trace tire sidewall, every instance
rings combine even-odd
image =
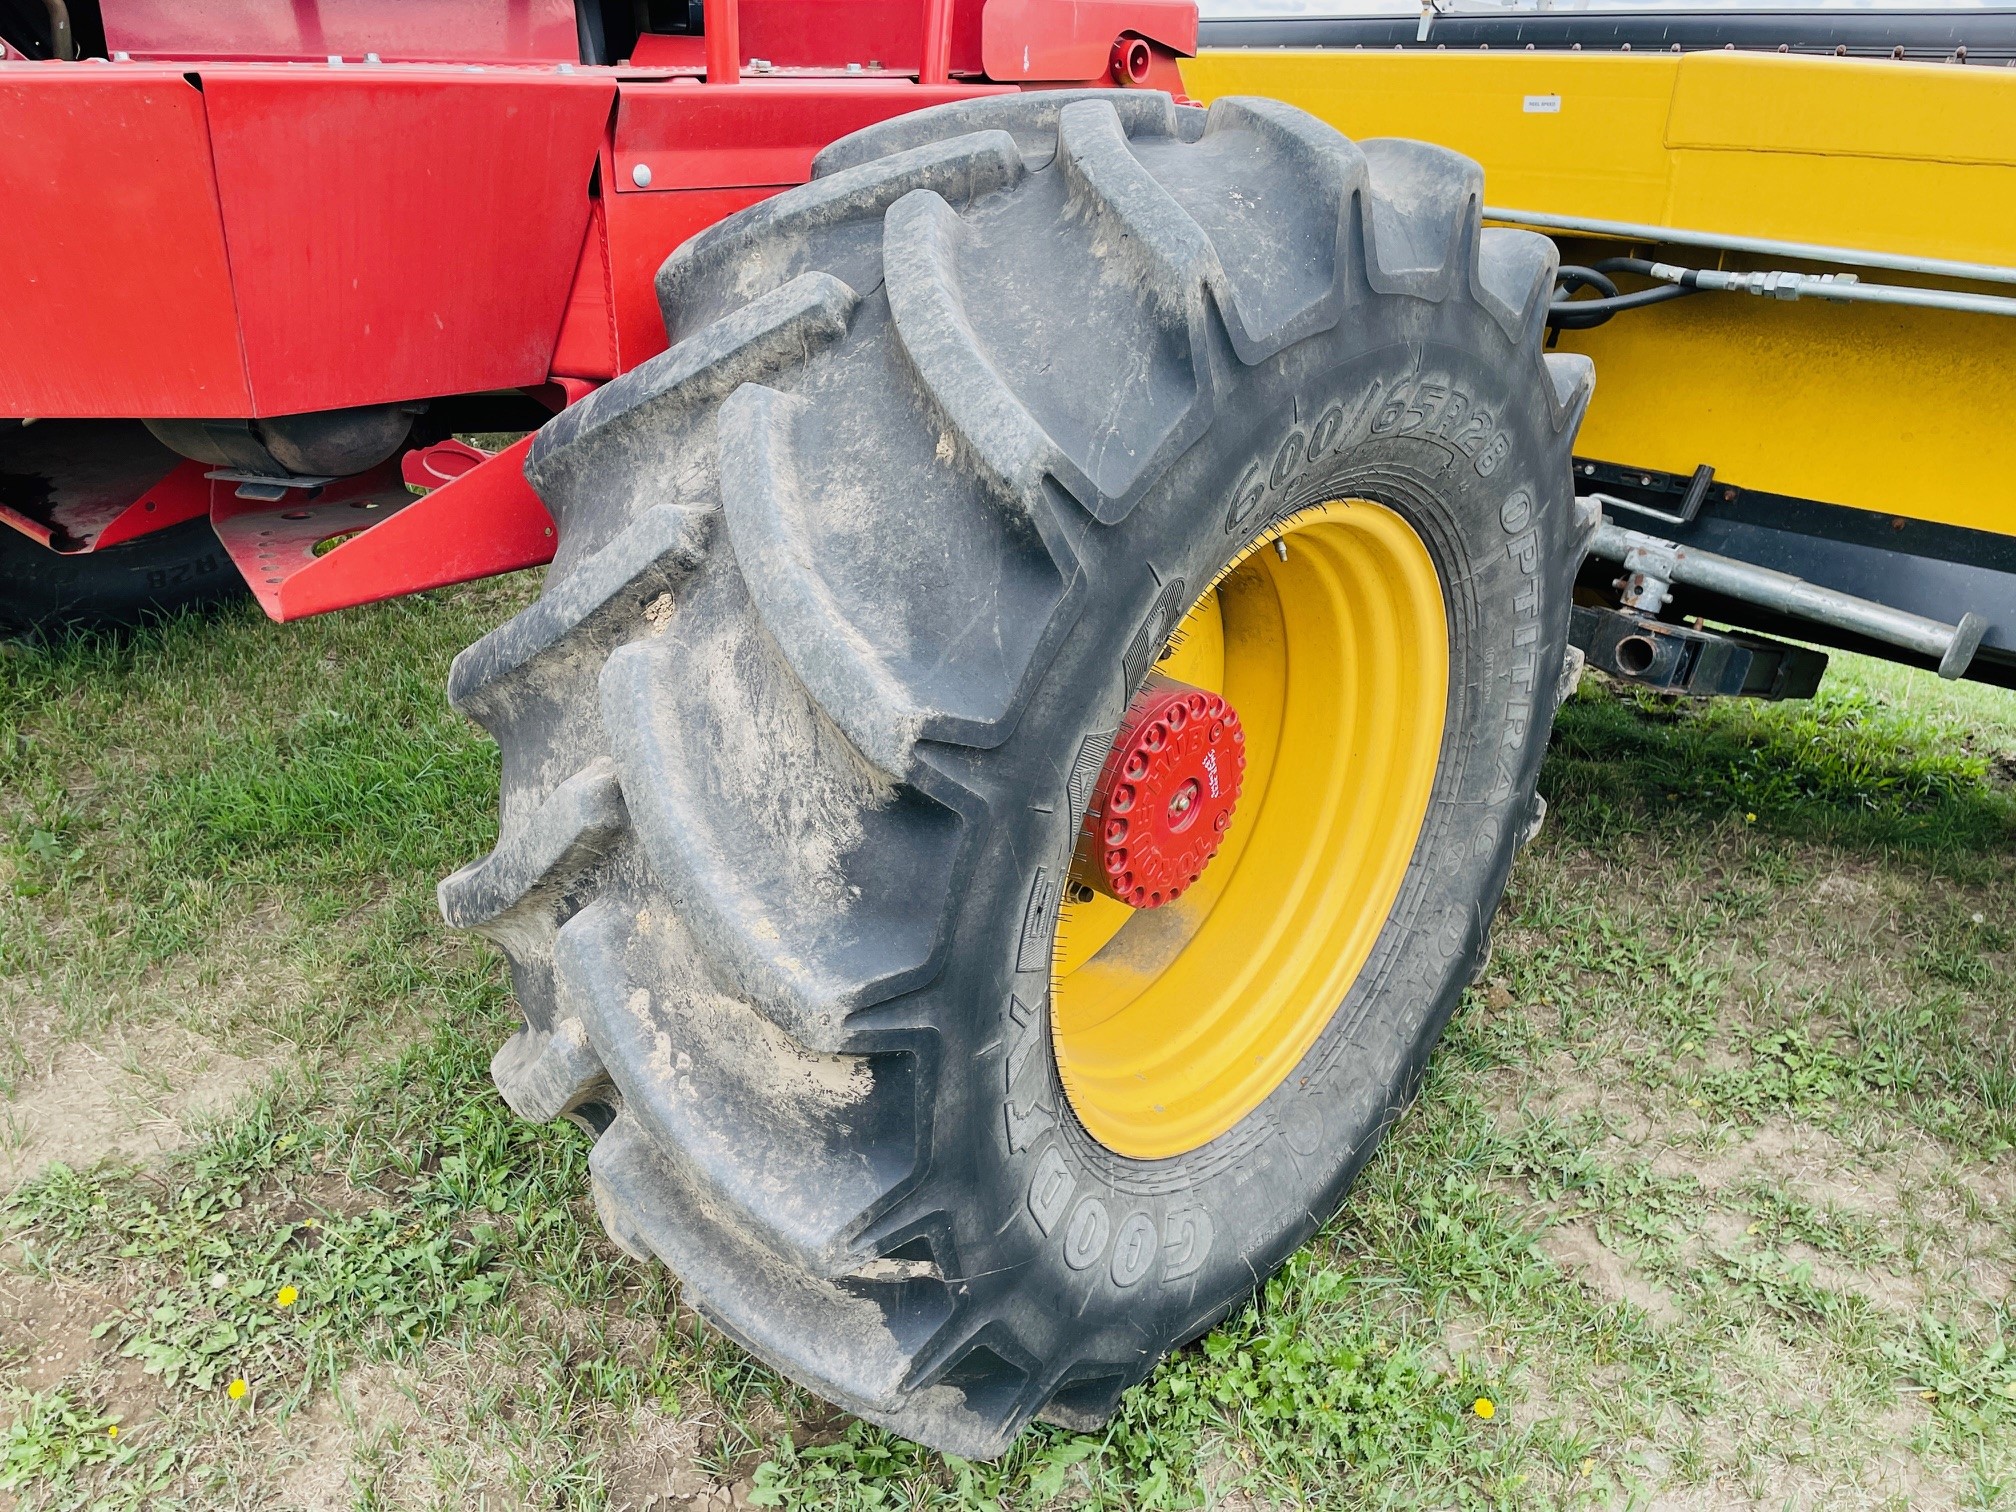
[[[1429,1051],[1475,970],[1530,804],[1567,631],[1572,503],[1567,451],[1540,363],[1471,305],[1427,307],[1431,331],[1395,329],[1381,342],[1342,329],[1305,343],[1224,396],[1208,432],[1119,526],[1083,537],[1084,612],[1035,686],[1013,734],[987,762],[993,827],[977,846],[950,961],[931,994],[951,996],[931,1163],[973,1194],[958,1230],[958,1272],[992,1295],[990,1312],[1067,1383],[1092,1360],[1121,1369],[1115,1389],[1145,1373],[1164,1349],[1205,1329],[1276,1268],[1339,1203],[1382,1132],[1410,1098]],[[1089,745],[1100,758],[1129,698],[1190,602],[1273,525],[1304,508],[1337,497],[1367,497],[1402,514],[1428,547],[1445,593],[1451,663],[1445,736],[1426,820],[1398,898],[1363,970],[1297,1069],[1235,1128],[1191,1153],[1158,1161],[1127,1160],[1098,1144],[1074,1118],[1057,1077],[1048,1021],[1049,947],[1079,822],[1066,778]]]
[[[186,521],[100,552],[62,555],[0,526],[0,626],[31,632],[130,627],[183,609],[245,595],[245,582],[206,518]]]

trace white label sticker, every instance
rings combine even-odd
[[[1523,96],[1523,112],[1528,113],[1559,113],[1561,109],[1561,99],[1558,94],[1530,95]]]

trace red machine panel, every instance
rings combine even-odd
[[[214,192],[203,95],[174,69],[134,66],[20,65],[0,80],[0,201],[9,228],[0,248],[0,415],[45,417],[241,415],[250,411],[230,278]]]
[[[591,204],[591,214],[551,364],[551,373],[572,378],[605,380],[617,374],[617,342],[609,266],[604,201],[598,198]]]
[[[615,188],[619,196],[657,190],[789,185],[805,182],[815,153],[843,135],[889,117],[949,101],[1006,91],[987,85],[920,86],[907,79],[757,77],[729,87],[708,87],[688,78],[659,83],[623,83],[615,133]]]
[[[689,190],[626,196],[608,201],[608,254],[616,350],[614,372],[623,372],[666,349],[668,343],[654,288],[655,273],[673,249],[714,222],[778,191],[773,187]],[[581,376],[606,376],[584,372]]]
[[[572,0],[495,0],[475,5],[466,0],[103,0],[102,13],[108,47],[134,56],[224,60],[326,60],[332,54],[356,60],[373,51],[383,59],[458,62],[573,62],[581,56]]]
[[[271,415],[539,383],[546,375],[587,225],[589,179],[615,89],[608,76],[463,69],[323,66],[312,68],[227,67],[203,72],[219,192],[256,414]]]
[[[843,69],[850,63],[915,74],[922,51],[924,5],[918,0],[740,0],[738,7],[740,49],[745,63],[758,58],[778,67]],[[954,73],[978,73],[981,68],[981,3],[977,0],[953,0],[949,68]],[[705,60],[701,37],[646,34],[638,38],[630,61],[639,66],[700,67]]]
[[[1124,33],[1139,35],[1182,55],[1196,52],[1198,17],[1194,0],[989,0],[983,19],[983,60],[988,77],[1006,81],[1089,81],[1108,77],[1113,43]]]

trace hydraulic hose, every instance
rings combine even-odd
[[[1549,308],[1548,323],[1552,329],[1587,329],[1605,322],[1617,312],[1699,292],[1743,293],[1789,301],[1809,296],[1835,302],[1887,304],[2016,317],[2016,298],[1941,289],[1862,283],[1855,274],[1815,274],[1787,271],[1732,271],[1688,268],[1641,258],[1619,256],[1601,260],[1591,267],[1567,266],[1559,270],[1556,294]],[[1604,287],[1612,273],[1627,273],[1657,281],[1652,289],[1611,297]],[[1568,297],[1581,287],[1595,287],[1604,297],[1580,301]]]
[[[1548,310],[1547,323],[1552,330],[1582,330],[1602,325],[1618,313],[1700,292],[1693,287],[1665,282],[1652,288],[1620,294],[1611,273],[1622,271],[1650,277],[1651,264],[1642,260],[1621,257],[1604,259],[1591,266],[1565,265],[1557,270],[1557,286]],[[1577,300],[1571,296],[1584,287],[1597,290],[1598,298]]]

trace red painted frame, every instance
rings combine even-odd
[[[277,0],[103,0],[110,46],[156,61],[14,65],[0,78],[0,203],[34,234],[0,239],[0,288],[27,291],[0,322],[0,416],[245,419],[509,388],[579,394],[665,348],[652,279],[669,250],[722,217],[808,177],[815,152],[841,135],[906,111],[1012,87],[1107,81],[1115,41],[1141,35],[1164,55],[1195,50],[1193,0],[746,0],[705,0],[705,38],[649,37],[624,69],[578,66],[557,27],[561,1],[490,0],[354,0],[317,9]],[[269,549],[339,520],[332,507],[398,481],[369,475],[273,503],[238,499],[232,484],[180,478],[177,505],[206,493],[212,518],[270,614],[287,619],[533,564],[551,557],[553,524],[515,469],[523,444],[409,504],[322,556]],[[89,545],[106,547],[156,527],[139,499]],[[754,46],[782,54],[753,67]]]

